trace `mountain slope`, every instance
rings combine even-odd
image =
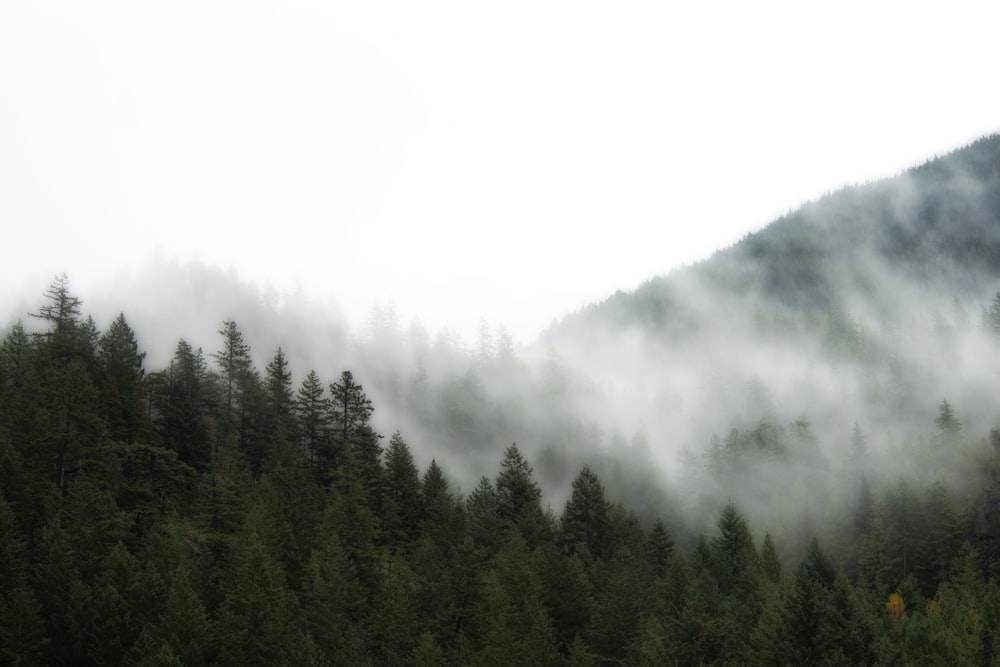
[[[572,330],[639,324],[654,328],[692,314],[691,293],[766,302],[771,306],[796,310],[823,311],[844,298],[855,306],[891,319],[899,315],[896,308],[901,298],[934,296],[966,298],[977,297],[983,284],[1000,277],[1000,135],[993,135],[887,180],[845,189],[804,206],[699,264],[653,279],[628,294],[622,292],[564,319],[544,336],[551,341]]]

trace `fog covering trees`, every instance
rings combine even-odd
[[[365,664],[794,664],[987,663],[1000,649],[1000,423],[995,389],[1000,373],[997,303],[1000,298],[1000,137],[990,137],[892,179],[845,190],[813,202],[714,256],[564,318],[533,344],[514,345],[504,328],[484,322],[471,349],[413,324],[406,330],[383,308],[357,337],[308,301],[264,298],[253,288],[206,269],[163,264],[155,284],[139,276],[133,294],[75,295],[65,275],[42,292],[34,318],[12,319],[0,344],[0,663]]]

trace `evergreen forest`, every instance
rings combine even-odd
[[[169,301],[130,302],[117,315],[89,315],[67,276],[58,276],[0,335],[0,665],[1000,665],[1000,147],[996,135],[891,179],[840,191],[800,209],[716,255],[566,317],[532,345],[516,345],[504,328],[485,324],[473,347],[401,326],[383,309],[357,340],[250,296],[237,318],[222,309],[184,320],[194,334],[174,331]],[[214,275],[199,290],[243,290]]]

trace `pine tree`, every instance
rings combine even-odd
[[[56,277],[44,294],[48,301],[38,312],[30,315],[47,322],[49,329],[38,335],[52,352],[54,357],[64,364],[71,359],[91,354],[92,350],[88,349],[89,342],[84,324],[80,320],[80,308],[83,301],[70,293],[67,275],[63,274]]]
[[[52,640],[48,647],[45,664],[72,664],[77,657],[83,654],[83,631],[81,621],[88,592],[81,579],[73,549],[59,520],[57,516],[40,530],[37,561],[33,569],[33,587],[39,602],[46,635]]]
[[[279,346],[272,361],[267,365],[264,383],[265,387],[267,411],[267,423],[265,427],[265,435],[270,441],[275,442],[280,439],[294,440],[292,413],[294,404],[294,398],[291,379],[291,374],[286,357],[283,351]]]
[[[334,534],[324,535],[311,556],[308,569],[309,581],[303,595],[303,615],[306,627],[324,653],[335,664],[358,664],[361,625],[365,621],[370,606],[354,565]]]
[[[255,473],[259,473],[269,453],[268,446],[260,419],[266,408],[265,392],[258,371],[253,367],[250,350],[236,324],[225,320],[223,328],[218,333],[223,336],[223,348],[212,356],[219,366],[224,395],[223,434],[236,433],[239,450],[246,458]]]
[[[182,338],[177,344],[173,358],[163,376],[163,386],[155,398],[157,418],[156,422],[162,446],[177,452],[181,460],[199,471],[206,471],[211,459],[208,419],[214,404],[211,385],[201,350],[196,351]]]
[[[717,523],[720,535],[712,540],[712,545],[721,557],[720,564],[722,568],[719,573],[719,583],[725,588],[746,577],[757,566],[757,556],[752,536],[746,523],[736,510],[734,505],[730,502],[725,507]]]
[[[244,342],[243,337],[235,322],[227,320],[223,324],[223,328],[218,332],[223,338],[223,348],[212,355],[220,367],[222,381],[225,391],[224,413],[228,418],[232,419],[239,400],[239,391],[243,376],[247,372],[251,365],[249,345]]]
[[[786,630],[781,656],[782,664],[868,664],[871,658],[850,591],[835,562],[825,554],[815,538],[810,545],[806,561],[800,566],[792,592],[786,600],[783,619]]]
[[[429,530],[448,537],[444,542],[450,542],[457,519],[458,506],[455,499],[449,490],[449,484],[436,460],[432,460],[421,481],[422,493],[421,505],[423,512],[422,531]]]
[[[29,583],[29,564],[27,556],[27,542],[20,533],[13,510],[8,502],[0,495],[0,664],[42,664],[42,656],[47,642],[41,615],[41,608]]]
[[[331,427],[331,417],[327,400],[324,396],[324,388],[315,372],[311,370],[302,382],[295,400],[294,409],[297,420],[297,431],[317,481],[329,483],[330,473],[335,461],[330,431]]]
[[[935,423],[942,436],[946,438],[956,438],[961,432],[962,427],[961,423],[955,415],[952,407],[947,400],[943,400],[939,407],[938,417],[936,418]]]
[[[385,468],[382,513],[382,524],[384,536],[389,543],[410,544],[416,537],[422,510],[421,488],[419,474],[408,446],[400,433],[396,431],[391,438],[385,456]]]
[[[350,371],[343,371],[340,381],[330,386],[330,403],[332,418],[332,434],[341,460],[335,462],[335,468],[346,465],[350,461],[354,462],[345,473],[357,477],[365,487],[369,500],[374,508],[379,508],[382,482],[380,437],[372,428],[370,422],[373,411],[372,401],[365,395],[362,386],[355,381]]]
[[[533,477],[533,469],[522,456],[515,443],[506,449],[500,472],[495,483],[498,502],[498,514],[502,520],[519,526],[526,539],[530,538],[533,546],[543,529],[544,521],[541,505],[541,492]]]
[[[668,567],[671,557],[674,552],[674,547],[672,538],[662,521],[658,518],[650,535],[649,546],[650,561],[653,573],[658,577],[662,577],[666,575]]]
[[[781,562],[779,558],[773,541],[769,532],[765,536],[762,546],[760,559],[762,572],[769,582],[776,584],[780,581],[781,573]]]
[[[504,524],[499,515],[499,503],[497,495],[492,483],[485,475],[480,480],[478,485],[470,494],[467,500],[466,505],[468,516],[468,529],[470,535],[477,546],[485,548],[491,553],[495,552],[499,543],[503,538],[502,528]]]
[[[238,556],[233,585],[228,592],[219,610],[216,631],[219,648],[219,663],[229,665],[266,664],[290,664],[299,635],[297,631],[299,612],[297,601],[286,585],[283,571],[269,556],[262,540],[252,534]]]
[[[170,653],[176,656],[180,665],[207,665],[212,651],[211,643],[213,628],[202,600],[192,586],[190,570],[188,563],[181,563],[172,574],[163,612],[155,625],[150,627],[148,631],[157,639],[156,644],[166,644],[170,648]]]
[[[138,560],[119,542],[113,548],[103,564],[103,568],[93,586],[87,605],[86,648],[87,654],[95,664],[121,664],[138,637],[145,622],[140,605],[140,598],[142,593]]]
[[[99,354],[101,369],[100,395],[112,439],[130,444],[147,437],[149,432],[148,415],[143,397],[143,384],[144,376],[143,361],[146,355],[139,352],[134,333],[125,320],[124,315],[120,313],[99,341]]]
[[[607,555],[611,545],[608,518],[609,504],[605,497],[604,488],[597,476],[585,465],[573,482],[571,496],[566,505],[562,520],[562,538],[569,552],[573,552],[577,544],[586,544],[590,552],[599,558]]]

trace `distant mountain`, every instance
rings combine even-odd
[[[805,205],[698,264],[650,280],[632,292],[621,292],[565,318],[542,337],[552,342],[573,331],[631,326],[655,329],[690,323],[706,305],[699,300],[729,300],[796,312],[823,312],[838,303],[881,321],[891,321],[901,316],[900,305],[908,308],[913,298],[984,299],[983,286],[1000,283],[1000,135],[993,135],[892,178],[844,189]]]

